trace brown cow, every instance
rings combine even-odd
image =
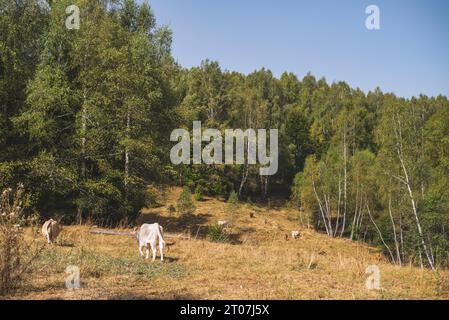
[[[49,219],[43,224],[42,229],[42,233],[47,240],[48,243],[51,244],[55,241],[60,232],[60,226],[58,222],[52,219]]]

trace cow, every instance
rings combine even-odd
[[[136,232],[136,237],[139,243],[139,250],[140,256],[145,256],[141,248],[146,247],[146,259],[149,259],[149,249],[148,245],[150,245],[152,250],[152,261],[155,261],[156,257],[156,251],[157,253],[156,246],[159,242],[159,248],[162,262],[164,260],[163,253],[163,249],[165,246],[165,242],[163,236],[163,227],[156,223],[151,224],[143,224]]]
[[[217,223],[217,225],[222,227],[225,228],[229,227],[230,226],[228,222],[224,220],[219,220]]]
[[[300,232],[298,231],[293,231],[292,230],[291,235],[293,239],[296,239],[300,236]]]
[[[48,244],[53,244],[60,232],[60,226],[58,222],[52,219],[49,219],[43,224],[42,229],[42,233],[47,240]]]

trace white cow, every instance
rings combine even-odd
[[[139,242],[139,252],[142,257],[144,254],[142,250],[143,247],[146,247],[146,259],[150,258],[149,257],[149,249],[148,245],[150,245],[152,250],[152,261],[155,261],[157,249],[156,248],[157,243],[159,243],[159,248],[161,257],[161,261],[163,261],[163,249],[165,246],[165,242],[163,238],[163,228],[157,223],[152,224],[144,224],[138,229],[136,233],[136,237]]]
[[[229,227],[229,223],[227,221],[223,220],[219,220],[217,223],[219,227],[220,226],[225,228]]]
[[[58,222],[52,219],[49,219],[43,224],[42,229],[42,233],[47,240],[48,243],[51,244],[55,241],[60,232],[60,227]]]

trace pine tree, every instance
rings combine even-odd
[[[183,189],[177,202],[177,211],[182,214],[193,214],[196,209],[196,208],[192,201],[190,191],[189,189],[186,185]]]

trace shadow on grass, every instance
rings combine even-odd
[[[140,216],[137,220],[138,225],[145,223],[158,223],[163,227],[165,232],[182,232],[180,233],[188,232],[195,233],[197,229],[208,221],[211,216],[210,214],[184,214],[182,215],[174,214],[171,216],[164,216],[158,211],[156,212],[147,213]]]
[[[75,245],[72,241],[71,243],[58,243],[56,244],[60,247],[67,247],[71,248],[75,247]]]
[[[164,261],[162,261],[160,260],[159,251],[154,262],[152,259],[151,252],[149,256],[151,258],[147,259],[144,255],[143,257],[139,256],[139,259],[141,259],[143,263],[153,264],[157,263],[164,264],[171,263],[175,263],[180,259],[167,256],[167,252],[164,252]]]
[[[190,234],[191,239],[207,239],[208,237],[210,219],[212,215],[207,213],[189,214],[180,215],[174,214],[171,216],[162,215],[162,211],[154,211],[141,215],[137,220],[137,224],[140,225],[144,223],[158,223],[164,228],[164,232]],[[242,229],[239,229],[238,232],[233,232],[227,235],[227,242],[236,245],[244,243],[242,242],[241,237],[257,231],[253,228],[246,228]],[[173,244],[168,243],[169,246]]]
[[[256,230],[256,229],[252,227],[249,227],[245,228],[239,229],[239,231],[235,233],[231,233],[229,236],[229,242],[234,245],[243,244],[245,243],[245,240],[242,240],[243,235],[244,236],[248,236],[250,234],[255,232]]]
[[[147,296],[130,292],[125,292],[123,293],[109,298],[109,300],[193,300],[197,299],[193,296],[189,295],[181,295],[173,293],[174,294],[168,293],[163,295],[153,296],[149,295]]]

